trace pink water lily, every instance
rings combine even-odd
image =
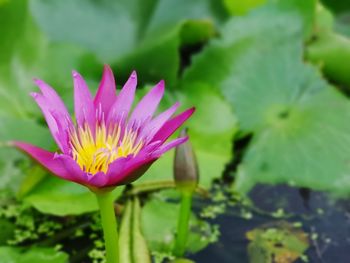
[[[35,80],[36,85],[40,88],[41,92],[31,94],[41,109],[54,139],[59,147],[59,152],[50,152],[35,146],[22,142],[14,142],[14,145],[28,154],[52,173],[64,179],[87,186],[91,189],[105,188],[125,184],[133,181],[142,175],[156,159],[172,148],[186,141],[186,136],[166,142],[169,137],[193,114],[194,108],[189,109],[172,118],[180,103],[176,103],[168,109],[157,116],[153,116],[164,93],[164,81],[161,81],[146,94],[131,112],[131,107],[134,100],[137,78],[136,72],[133,72],[117,96],[113,72],[106,64],[96,96],[92,97],[84,80],[80,74],[73,70],[74,87],[75,123],[71,118],[64,104],[54,89],[41,80]]]

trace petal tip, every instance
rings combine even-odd
[[[20,141],[8,141],[7,144],[8,146],[15,147],[21,150],[25,150],[26,146],[28,146],[28,144]]]
[[[35,85],[37,85],[40,89],[41,90],[42,90],[44,85],[46,85],[46,83],[42,80],[38,78],[33,78],[33,81]]]
[[[134,70],[133,70],[130,76],[132,78],[136,79],[137,77],[137,72]]]
[[[103,73],[102,78],[106,77],[107,74],[107,76],[110,75],[113,77],[114,77],[113,72],[111,68],[108,64],[104,64],[103,69]]]
[[[35,84],[38,85],[42,83],[43,81],[35,77],[32,79]]]
[[[165,87],[165,81],[164,80],[160,80],[158,84],[157,83],[156,87],[161,93],[164,93]]]
[[[72,73],[73,78],[77,78],[81,75],[75,70],[73,70]]]
[[[10,147],[17,147],[17,142],[15,141],[6,141],[2,143],[2,145]]]
[[[29,93],[32,98],[37,99],[40,95],[40,94],[35,92],[31,92]]]

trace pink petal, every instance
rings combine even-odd
[[[137,85],[137,75],[135,71],[133,71],[129,78],[123,87],[118,96],[117,99],[110,110],[110,113],[108,117],[108,122],[117,117],[118,116],[123,116],[127,117],[134,99],[136,87]]]
[[[183,112],[166,122],[163,126],[156,134],[153,138],[152,141],[158,141],[158,140],[163,142],[169,138],[195,111],[195,108],[191,108]]]
[[[66,170],[66,173],[72,177],[71,181],[73,181],[83,185],[88,185],[88,176],[89,176],[86,172],[82,171],[80,167],[72,157],[68,155],[60,154],[56,154],[54,158],[60,161],[60,165]]]
[[[69,150],[69,146],[66,139],[61,136],[67,132],[68,127],[67,122],[71,122],[70,117],[60,112],[54,108],[54,106],[44,95],[36,93],[31,93],[31,95],[41,109],[51,133],[56,143],[63,153],[67,153]],[[52,116],[54,112],[55,116]]]
[[[137,156],[129,156],[123,159],[119,159],[110,165],[109,169],[107,173],[111,176],[111,180],[107,183],[110,185],[120,185],[130,183],[140,177],[157,158],[151,158],[151,154],[157,149],[158,149],[162,142],[157,141],[150,144],[145,147],[141,150]],[[122,160],[118,162],[118,160]]]
[[[157,158],[161,156],[164,153],[181,144],[187,141],[188,139],[188,137],[182,137],[173,140],[165,144],[155,151],[154,150],[153,156],[157,157]]]
[[[142,131],[142,133],[141,137],[145,137],[147,138],[146,141],[151,140],[153,137],[159,130],[169,119],[176,111],[180,104],[181,103],[177,102],[175,104],[165,111],[160,114],[148,123]]]
[[[118,183],[118,185],[128,184],[133,182],[146,173],[150,166],[155,162],[157,158],[148,158],[133,164],[133,165],[126,169],[123,176],[120,179]]]
[[[163,96],[164,92],[164,81],[162,80],[144,96],[135,108],[131,116],[130,121],[131,123],[135,121],[139,123],[143,122],[147,119],[152,117],[157,108],[160,101]]]
[[[43,96],[44,96],[51,106],[51,108],[52,108],[59,112],[63,115],[68,117],[70,116],[63,102],[59,96],[52,87],[51,87],[43,81],[39,79],[35,79],[34,81],[36,85],[40,88],[41,91]]]
[[[116,93],[116,86],[114,77],[113,73],[111,69],[108,65],[104,65],[104,69],[102,79],[95,97],[94,102],[95,109],[99,109],[101,107],[102,110],[105,114],[106,117],[110,109],[115,102],[117,98]]]
[[[106,186],[108,179],[107,175],[103,172],[99,172],[93,175],[89,175],[88,178],[88,185],[91,186],[99,188]]]
[[[74,99],[75,115],[77,122],[79,126],[84,126],[85,122],[89,124],[90,128],[94,129],[95,127],[95,110],[92,98],[87,86],[87,85],[84,80],[80,74],[74,71],[73,70],[74,88]]]
[[[70,181],[80,182],[81,174],[82,172],[79,168],[78,175],[72,162],[62,162],[62,158],[57,158],[55,153],[52,153],[38,147],[26,143],[20,142],[13,142],[13,145],[20,149],[40,163],[44,167],[52,173],[57,176]],[[67,166],[72,168],[67,171]],[[70,159],[76,164],[74,160]],[[63,159],[67,161],[67,158]]]
[[[132,158],[132,156],[127,156],[129,157],[119,158],[110,164],[107,172],[108,184],[109,185],[117,185],[120,180],[124,174],[124,170],[126,165]]]

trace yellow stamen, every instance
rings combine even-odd
[[[122,136],[120,126],[116,125],[108,128],[106,128],[105,124],[96,125],[95,136],[88,125],[78,128],[71,132],[70,141],[72,148],[72,155],[75,160],[83,170],[89,173],[94,174],[101,171],[106,173],[108,169],[109,164],[120,157],[125,157],[131,154],[136,155],[141,149],[144,143],[140,140],[137,140],[137,133],[127,128]]]

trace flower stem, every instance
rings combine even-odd
[[[182,257],[185,252],[187,243],[189,228],[189,221],[191,212],[192,198],[192,192],[184,192],[186,191],[182,192],[181,200],[180,211],[178,218],[177,233],[175,244],[174,253],[177,257]]]
[[[104,236],[106,252],[106,263],[119,263],[119,251],[118,240],[117,225],[116,218],[114,210],[114,200],[112,192],[98,192],[100,193],[95,193],[97,198],[98,203],[100,210],[101,220]]]

